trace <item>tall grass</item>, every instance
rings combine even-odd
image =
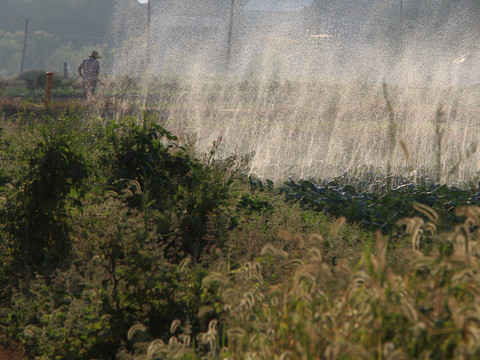
[[[306,259],[292,259],[293,270],[285,281],[274,286],[268,286],[260,263],[247,269],[239,279],[250,284],[250,289],[244,293],[231,282],[224,293],[234,292],[236,296],[226,296],[225,319],[228,337],[228,353],[232,358],[283,359],[308,359],[312,358],[333,359],[399,359],[450,358],[473,359],[480,355],[480,311],[476,305],[476,295],[480,290],[478,261],[480,253],[480,237],[474,228],[480,224],[480,210],[476,208],[458,208],[457,214],[467,219],[450,232],[438,233],[438,215],[428,207],[417,205],[417,209],[428,221],[416,217],[403,220],[412,239],[412,247],[404,250],[404,266],[394,267],[388,257],[392,246],[378,232],[375,244],[367,245],[360,261],[354,268],[343,262],[334,268],[325,263],[321,249],[311,248]],[[343,275],[349,279],[339,292],[332,292],[325,283],[329,279],[341,278]]]
[[[395,119],[395,114],[393,106],[388,94],[387,85],[386,83],[382,83],[383,94],[386,105],[389,118],[387,134],[387,161],[386,168],[387,184],[387,188],[391,188],[392,163],[393,159],[393,155],[396,144],[397,131],[397,127]]]
[[[444,127],[446,123],[447,117],[442,104],[438,104],[434,123],[435,127],[435,136],[434,140],[435,152],[435,175],[439,183],[443,182],[442,150],[443,152],[442,145],[443,138],[445,131]]]

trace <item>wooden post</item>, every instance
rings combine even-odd
[[[26,18],[25,30],[24,35],[23,48],[22,53],[21,64],[20,73],[23,73],[24,69],[24,64],[26,48],[27,36],[28,30],[28,26],[29,20],[30,19]]]
[[[65,80],[68,79],[68,64],[69,63],[65,62],[63,64],[63,76]]]
[[[44,106],[45,108],[50,106],[51,102],[51,95],[53,83],[53,73],[51,72],[47,72],[46,77],[45,99]]]

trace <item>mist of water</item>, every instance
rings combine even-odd
[[[386,174],[388,163],[392,173],[408,176],[423,173],[436,174],[439,158],[441,163],[441,181],[460,185],[478,178],[480,151],[476,151],[480,117],[480,54],[474,40],[475,36],[469,24],[462,23],[465,8],[454,9],[441,21],[433,15],[413,24],[407,22],[407,14],[398,12],[397,1],[291,1],[289,11],[271,11],[271,1],[262,2],[237,0],[232,12],[231,1],[206,0],[198,7],[198,1],[157,1],[151,3],[150,32],[147,23],[146,6],[133,1],[119,1],[113,18],[111,34],[117,54],[110,62],[112,72],[119,82],[128,75],[138,84],[138,90],[124,101],[145,101],[150,109],[157,110],[165,127],[178,136],[194,139],[197,152],[206,152],[216,139],[223,138],[220,156],[254,154],[251,172],[260,177],[280,181],[289,178],[332,178],[347,172],[352,175],[370,171]],[[388,145],[393,141],[406,143],[410,155],[407,162],[405,150],[396,145],[391,153]],[[317,4],[330,3],[328,10],[307,11]],[[395,125],[394,130],[388,124],[393,109]],[[386,84],[387,94],[382,91],[382,84]],[[387,99],[393,106],[388,110]]]

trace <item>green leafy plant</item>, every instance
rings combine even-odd
[[[236,176],[248,166],[250,157],[238,159],[235,155],[225,159],[216,159],[215,155],[220,142],[215,143],[209,153],[201,160],[192,158],[185,147],[175,144],[176,138],[164,129],[145,113],[142,124],[136,124],[135,119],[127,119],[123,124],[111,123],[107,131],[108,140],[111,144],[114,157],[111,181],[112,187],[116,190],[133,180],[138,182],[143,190],[141,197],[132,197],[128,201],[131,206],[144,210],[145,214],[149,211],[156,211],[159,215],[157,224],[159,233],[170,243],[170,255],[179,261],[189,253],[197,262],[205,245],[204,240],[207,230],[207,222],[219,218],[221,207],[227,205],[232,193],[231,190]],[[167,237],[166,234],[175,234]]]
[[[7,199],[1,214],[3,220],[4,230],[10,240],[10,245],[17,267],[29,267],[34,271],[50,271],[63,260],[68,257],[71,246],[69,236],[69,208],[82,206],[80,200],[84,193],[84,182],[91,170],[85,157],[78,148],[76,142],[77,138],[73,129],[69,128],[72,124],[62,123],[52,119],[51,123],[38,127],[38,134],[35,147],[31,149],[25,148],[23,155],[26,171],[12,185],[7,191],[6,195]]]
[[[287,200],[298,202],[305,209],[311,209],[317,211],[321,211],[334,216],[345,216],[348,220],[357,222],[373,228],[379,228],[387,232],[393,229],[395,222],[404,217],[413,215],[412,203],[419,202],[430,206],[441,213],[444,226],[453,227],[458,220],[453,211],[456,206],[469,204],[474,205],[478,204],[479,197],[477,188],[463,190],[458,188],[432,184],[425,186],[406,181],[401,185],[383,192],[356,191],[352,185],[345,185],[336,180],[319,185],[307,180],[302,180],[297,183],[291,180],[277,190],[285,194]]]

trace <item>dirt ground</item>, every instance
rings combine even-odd
[[[5,360],[28,360],[28,358],[18,350],[16,349],[10,348],[12,349],[0,349],[0,359]]]
[[[17,342],[9,341],[6,334],[0,331],[0,360],[30,360],[25,353],[20,350],[20,346]]]

